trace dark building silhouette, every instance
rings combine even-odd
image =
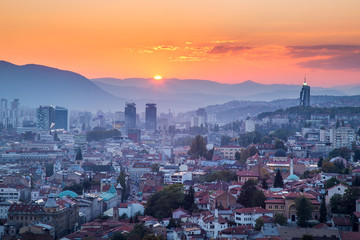
[[[68,129],[68,110],[66,108],[60,107],[57,106],[55,109],[55,124],[54,128],[57,129],[63,129],[67,131]]]
[[[54,126],[55,122],[55,108],[52,106],[39,106],[39,108],[37,108],[37,114],[36,116],[37,120],[36,125],[38,129],[44,130],[48,130]]]
[[[152,103],[148,103],[147,105],[146,103],[145,120],[145,129],[150,130],[155,130],[157,125],[157,109],[156,104]]]
[[[300,95],[300,106],[310,106],[310,85],[309,87],[306,81],[306,77],[305,76],[303,85]]]
[[[136,127],[136,104],[134,103],[126,103],[125,110],[125,126],[127,130],[130,129],[135,129]]]

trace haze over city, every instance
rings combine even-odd
[[[105,240],[360,240],[360,0],[307,0],[300,1],[278,0],[68,0],[0,0],[0,240]]]

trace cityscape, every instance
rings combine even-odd
[[[298,2],[278,1],[166,1],[66,1],[56,2],[19,0],[0,3],[2,37],[0,43],[0,240],[34,239],[45,240],[103,240],[360,240],[360,27],[359,2],[309,1]]]

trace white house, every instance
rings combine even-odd
[[[120,204],[120,207],[118,208],[119,212],[119,216],[121,216],[125,213],[128,217],[133,217],[139,212],[140,212],[142,216],[144,212],[144,207],[141,203],[137,202],[132,202],[128,203],[124,203]]]
[[[236,222],[237,226],[242,225],[250,225],[255,226],[256,221],[259,217],[264,216],[266,216],[273,217],[273,213],[270,211],[266,209],[264,209],[260,207],[255,207],[251,208],[243,208],[234,210],[235,218],[235,224]]]
[[[16,188],[12,188],[6,185],[2,184],[0,184],[0,199],[2,199],[10,201],[16,201],[18,202],[20,198],[20,190]]]
[[[227,228],[228,228],[228,224],[227,220],[222,217],[218,215],[218,211],[219,210],[215,209],[215,213],[213,214],[202,215],[199,220],[199,225],[206,233],[206,237],[211,238],[218,238],[219,235],[221,231]]]
[[[339,194],[342,195],[346,192],[345,191],[348,187],[340,183],[341,184],[338,184],[332,187],[327,190],[327,195],[325,196],[325,200],[327,205],[330,204],[330,200],[335,194]]]

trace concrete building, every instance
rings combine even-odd
[[[235,153],[238,152],[240,153],[243,148],[237,145],[224,145],[226,146],[221,146],[219,149],[225,159],[235,160]]]
[[[14,201],[18,202],[20,199],[20,194],[21,196],[20,190],[16,188],[12,188],[6,185],[2,184],[0,184],[0,199],[2,199],[10,201]]]
[[[157,127],[157,109],[156,104],[152,103],[148,103],[147,105],[146,103],[145,120],[145,129],[150,130],[155,130]]]
[[[68,126],[68,110],[66,108],[60,107],[57,106],[55,109],[55,122],[54,129],[65,129],[63,130],[68,131],[69,127]]]
[[[301,91],[300,94],[300,106],[310,106],[310,85],[309,87],[306,81],[306,77],[305,76],[303,86]]]
[[[356,140],[356,136],[355,131],[353,128],[347,127],[337,127],[339,128],[334,128],[330,129],[330,141],[333,145],[333,149],[334,148],[346,147],[351,148],[352,143]]]
[[[245,133],[247,133],[254,132],[255,130],[255,121],[251,119],[249,119],[245,121]]]
[[[39,106],[39,108],[37,108],[36,115],[36,123],[37,129],[42,130],[48,130],[52,128],[54,126],[55,122],[55,108],[52,106]]]
[[[135,129],[136,127],[136,104],[134,103],[126,103],[125,110],[125,123],[126,129]]]

